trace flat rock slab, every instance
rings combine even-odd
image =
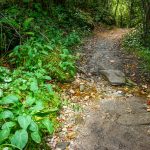
[[[106,77],[111,84],[112,85],[124,85],[126,82],[125,75],[122,71],[118,70],[100,70],[100,73]]]
[[[57,143],[56,148],[56,150],[58,149],[59,150],[66,150],[70,143],[68,142],[59,142],[61,143]]]
[[[119,117],[120,118],[116,121],[120,124],[125,125],[132,125],[130,126],[139,125],[150,125],[150,113],[148,112],[146,113],[132,114],[125,114]]]
[[[77,146],[76,150],[149,150],[150,148],[150,113],[144,108],[143,107],[146,102],[146,100],[142,98],[136,97],[126,98],[124,97],[117,99],[115,97],[112,99],[107,98],[103,100],[100,100],[99,104],[100,106],[98,110],[96,110],[92,109],[89,114],[89,110],[87,111],[90,116],[84,120],[86,120],[86,121],[82,128],[80,136],[78,137],[76,146]],[[131,112],[126,111],[130,108]]]

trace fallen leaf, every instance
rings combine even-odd
[[[67,138],[72,139],[74,139],[76,136],[76,132],[70,132],[69,134],[68,132]]]
[[[150,100],[147,100],[147,105],[150,105]]]

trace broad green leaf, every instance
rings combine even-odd
[[[36,80],[32,82],[31,82],[30,86],[30,90],[34,92],[37,92],[38,90],[38,85]]]
[[[42,49],[43,49],[43,45],[42,44],[37,42],[37,43],[34,44],[38,47],[38,50],[39,48]]]
[[[30,35],[34,36],[35,35],[34,32],[25,32],[26,35]]]
[[[49,45],[44,45],[44,47],[50,49],[48,50],[53,50],[53,47]]]
[[[6,77],[5,79],[4,77],[4,82],[8,83],[12,81],[12,78],[10,77]]]
[[[0,89],[0,97],[3,97],[3,91],[4,90]]]
[[[0,104],[10,104],[17,103],[19,100],[17,96],[15,95],[9,95],[5,97],[0,101]]]
[[[32,96],[27,96],[26,99],[25,104],[28,106],[33,106],[31,105],[35,102],[35,98],[31,97]]]
[[[32,120],[29,127],[30,130],[36,132],[34,131],[38,131],[38,125]]]
[[[36,113],[37,116],[44,117],[49,116],[49,114],[53,112],[57,112],[58,110],[58,108],[54,108],[50,109],[44,109],[44,111]]]
[[[2,129],[8,129],[13,127],[17,124],[15,122],[9,121],[11,122],[6,122],[2,125]]]
[[[43,102],[41,101],[37,101],[35,106],[34,106],[31,108],[32,112],[38,112],[43,109],[44,109]]]
[[[30,124],[31,122],[31,116],[19,116],[18,118],[18,122],[21,128],[25,129],[25,131]]]
[[[48,55],[49,53],[48,52],[43,50],[43,51],[40,52],[43,54]]]
[[[47,87],[48,92],[51,92],[49,93],[53,92],[52,86],[50,84],[46,84],[46,89]]]
[[[27,29],[29,28],[31,23],[34,18],[28,18],[24,21],[23,26],[24,27],[22,28]]]
[[[54,130],[53,125],[53,124],[48,118],[44,118],[46,119],[42,120],[43,125],[44,125],[49,132],[51,134],[52,134]]]
[[[13,118],[14,116],[12,112],[8,110],[5,111],[0,113],[0,119]]]
[[[38,132],[36,131],[37,132],[32,132],[31,135],[32,140],[36,142],[36,143],[40,143],[41,142],[41,138]]]
[[[69,50],[67,49],[63,49],[63,53],[66,55],[69,55]]]
[[[19,45],[15,46],[15,48],[13,50],[14,53],[19,55],[19,50],[21,47],[21,45]],[[12,53],[10,53],[9,56],[12,57],[10,56],[14,54]]]
[[[50,80],[53,79],[49,76],[44,76],[44,79],[46,80]]]
[[[49,116],[50,112],[49,111],[47,112],[42,112],[44,111],[36,113],[36,116],[41,117],[45,117]]]
[[[28,85],[24,84],[23,85],[19,87],[19,89],[24,90],[28,89],[27,88],[27,86]]]
[[[8,138],[8,137],[10,133],[10,129],[4,129],[0,131],[0,143],[1,143]]]
[[[11,140],[11,144],[16,146],[17,148],[22,149],[25,147],[28,141],[28,134],[26,130],[22,129],[21,130],[17,130],[13,136],[12,136]]]
[[[51,112],[57,112],[58,110],[58,108],[52,108],[47,111]]]
[[[5,147],[1,150],[13,150],[13,149],[9,147]]]

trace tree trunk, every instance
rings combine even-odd
[[[150,0],[142,0],[143,12],[144,12],[143,17],[143,33],[144,33],[143,37],[145,46],[150,47]]]
[[[130,12],[129,17],[130,17],[129,22],[129,27],[132,27],[132,21],[134,13],[134,7],[133,9],[134,4],[134,0],[131,0],[130,6],[130,10],[129,14]]]
[[[118,7],[119,5],[119,0],[117,0],[117,4],[115,9],[115,13],[114,15],[116,18],[117,12]]]

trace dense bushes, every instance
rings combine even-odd
[[[40,3],[33,3],[31,8],[26,4],[21,7],[16,4],[12,5],[6,4],[1,13],[1,18],[0,22],[1,28],[1,36],[0,81],[0,127],[1,125],[0,134],[0,148],[5,148],[5,147],[21,149],[25,148],[29,149],[40,146],[40,143],[44,141],[44,136],[52,134],[59,125],[56,119],[57,116],[61,107],[61,102],[59,94],[59,90],[56,83],[68,81],[74,77],[76,71],[75,64],[76,57],[72,55],[73,51],[75,45],[81,43],[81,37],[86,30],[93,25],[93,21],[90,15],[82,10],[66,9],[62,6],[54,6],[51,10],[51,16],[47,10],[44,11]],[[38,143],[39,145],[35,145],[34,143]]]
[[[143,69],[141,70],[148,72],[149,72],[150,68],[150,49],[146,47],[145,46],[143,39],[143,34],[142,25],[138,25],[140,26],[136,26],[138,27],[136,28],[131,32],[125,36],[123,43],[123,45],[129,52],[133,52],[141,58],[141,64]]]

